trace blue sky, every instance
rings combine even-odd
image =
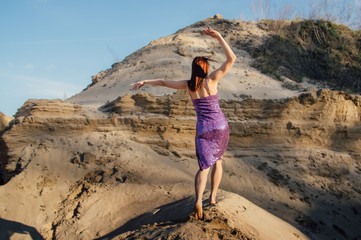
[[[112,64],[123,59],[128,55],[140,48],[148,44],[151,40],[172,34],[180,29],[218,13],[229,19],[255,20],[251,5],[251,0],[136,0],[4,0],[0,4],[0,111],[11,117],[27,99],[33,98],[40,99],[67,98],[81,91],[91,82],[91,76],[96,74],[100,71],[110,68]],[[299,4],[299,0],[285,1],[295,5]]]

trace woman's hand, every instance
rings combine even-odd
[[[212,29],[208,27],[203,30],[203,33],[212,37],[217,39],[222,47],[223,50],[226,55],[227,59],[226,60],[222,65],[222,66],[217,69],[210,74],[208,78],[212,80],[217,81],[223,77],[229,70],[237,58],[228,44],[219,32]]]
[[[211,29],[213,28],[208,27],[207,29],[206,27],[203,31],[204,34],[207,35],[212,36],[210,37],[216,38],[218,39],[222,37],[220,33],[218,31]]]
[[[141,81],[137,82],[130,85],[134,85],[132,90],[135,91],[139,89],[140,88],[145,85],[145,81]]]

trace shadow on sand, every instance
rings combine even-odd
[[[190,214],[193,212],[194,202],[194,197],[189,197],[184,199],[161,206],[157,208],[151,212],[148,212],[135,218],[130,220],[122,226],[107,234],[99,238],[96,238],[96,240],[104,240],[111,239],[123,233],[137,229],[144,225],[151,225],[155,223],[162,223],[166,224],[175,223],[186,222],[189,218]]]
[[[0,239],[3,240],[9,240],[12,235],[16,233],[20,234],[29,235],[34,240],[44,240],[44,239],[39,232],[38,232],[36,228],[17,222],[13,221],[7,220],[0,218]]]

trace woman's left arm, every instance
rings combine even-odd
[[[187,80],[175,81],[167,81],[163,79],[152,79],[150,80],[144,80],[131,84],[133,87],[132,91],[133,90],[138,90],[138,89],[146,84],[152,85],[155,86],[162,86],[174,89],[186,89],[187,87]]]

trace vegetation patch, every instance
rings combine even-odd
[[[255,60],[253,65],[264,73],[271,75],[277,79],[282,80],[281,76],[285,76],[297,81],[301,82],[304,77],[310,78],[320,83],[325,83],[333,89],[357,93],[361,93],[361,31],[355,31],[345,26],[322,20],[306,20],[298,21],[276,20],[264,20],[259,23],[262,29],[273,32],[272,34],[263,45],[250,51]]]

